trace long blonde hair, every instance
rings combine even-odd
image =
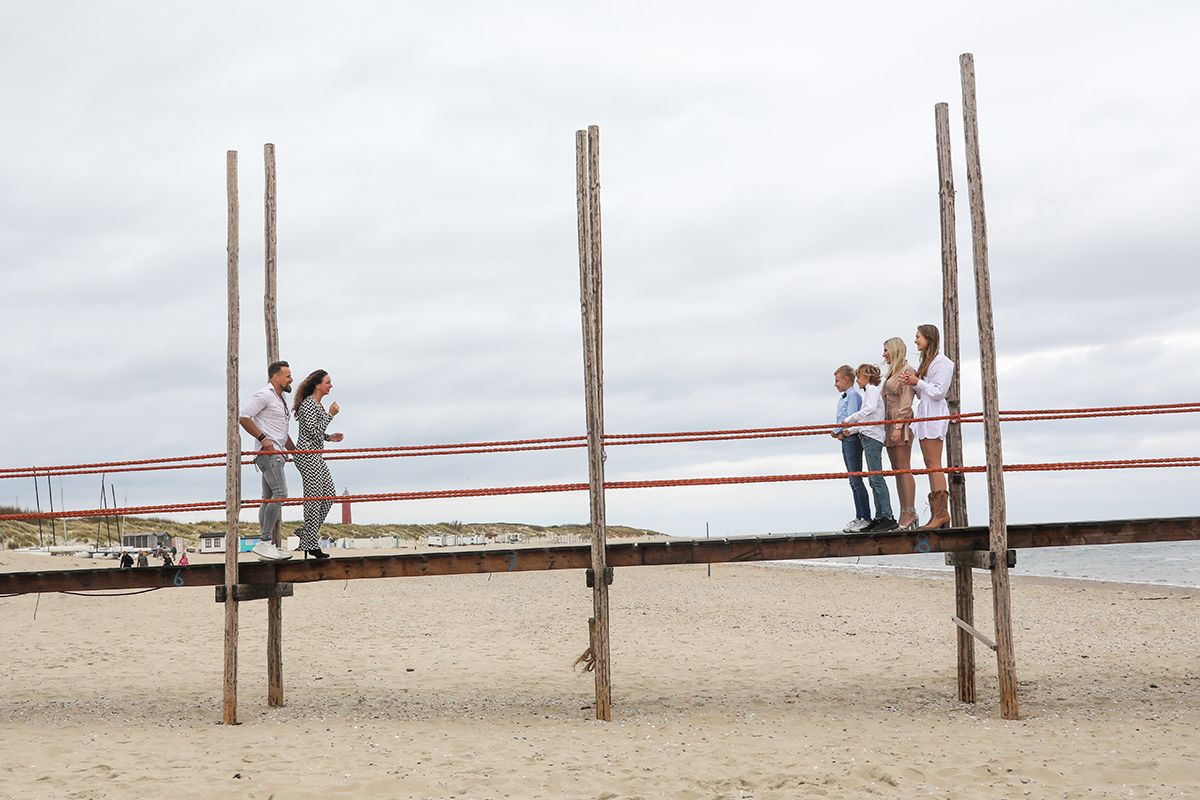
[[[906,365],[907,348],[905,342],[900,337],[893,337],[885,341],[884,346],[884,350],[887,356],[888,378],[901,374]]]

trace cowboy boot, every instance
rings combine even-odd
[[[929,495],[929,499],[931,510],[931,520],[917,530],[929,530],[949,527],[951,520],[948,508],[948,491],[941,490],[933,492]]]

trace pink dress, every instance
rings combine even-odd
[[[915,395],[913,387],[900,380],[900,376],[906,372],[913,373],[913,368],[906,362],[901,370],[894,375],[890,375],[883,385],[884,417],[889,420],[911,418],[913,414],[912,408]],[[911,443],[913,439],[910,423],[885,425],[885,446],[895,446]]]

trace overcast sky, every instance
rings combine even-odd
[[[878,362],[883,340],[942,320],[934,104],[949,102],[958,195],[964,410],[981,409],[958,55],[975,53],[1002,408],[1034,408],[1193,401],[1199,398],[1200,60],[1195,45],[1200,9],[1195,3],[656,3],[630,3],[10,3],[0,33],[0,356],[8,391],[2,467],[221,451],[225,434],[225,150],[241,155],[241,395],[266,383],[262,307],[262,143],[278,145],[280,341],[299,378],[316,367],[332,372],[346,447],[572,435],[584,431],[573,133],[592,123],[601,127],[607,430],[612,433],[823,423],[835,410],[831,371],[840,363]],[[853,513],[847,486],[829,482],[609,492],[608,521],[687,535],[802,531],[840,527]],[[1197,514],[1196,471],[1182,470],[1008,476],[1009,520],[1027,521]],[[330,463],[336,483],[356,493],[586,481],[586,453],[581,451]],[[827,437],[610,448],[609,480],[841,470],[839,446]],[[1189,416],[1006,425],[1006,462],[1200,455],[1197,418]],[[546,524],[587,520],[587,496],[576,494],[356,506],[356,522],[519,521]],[[222,498],[224,476],[216,469],[115,475],[118,499],[135,505]],[[97,506],[99,476],[63,480],[67,507]],[[31,479],[0,484],[0,504],[34,505]],[[972,519],[987,516],[983,477],[968,480]],[[981,426],[968,426],[966,462],[983,463]],[[246,496],[257,492],[257,473],[245,469]]]

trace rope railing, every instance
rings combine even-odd
[[[606,434],[603,439],[606,446],[661,444],[828,435],[836,429],[946,420],[952,423],[982,422],[983,412],[969,412],[964,414],[901,418],[871,422],[695,431],[660,432],[632,434]],[[329,460],[483,454],[581,448],[586,447],[586,436],[565,436],[500,441],[317,450],[271,451],[285,455],[321,454]],[[225,466],[225,453],[212,453],[200,455],[48,466],[0,468],[0,478],[55,477],[74,475],[216,467]],[[1175,403],[1169,404],[1059,409],[1000,411],[1001,422],[1045,421],[1200,412],[1200,403]],[[261,451],[242,451],[242,465],[249,465]]]
[[[241,509],[256,508],[270,502],[290,507],[309,502],[375,502],[462,498],[584,491],[588,489],[588,483],[552,484],[409,491],[385,493],[260,499],[256,498],[241,500]],[[871,471],[808,473],[758,476],[739,476],[613,481],[604,482],[605,489],[618,490],[629,489],[731,485],[828,480],[842,480],[852,477],[923,475],[934,473],[972,474],[986,472],[985,466],[899,469]],[[225,501],[199,502],[70,511],[10,513],[0,515],[0,520],[24,521],[42,519],[83,518],[110,516],[141,516],[158,514],[215,511],[225,509]],[[1135,459],[1119,459],[1003,465],[1004,472],[1066,471],[1200,467],[1200,456]]]

